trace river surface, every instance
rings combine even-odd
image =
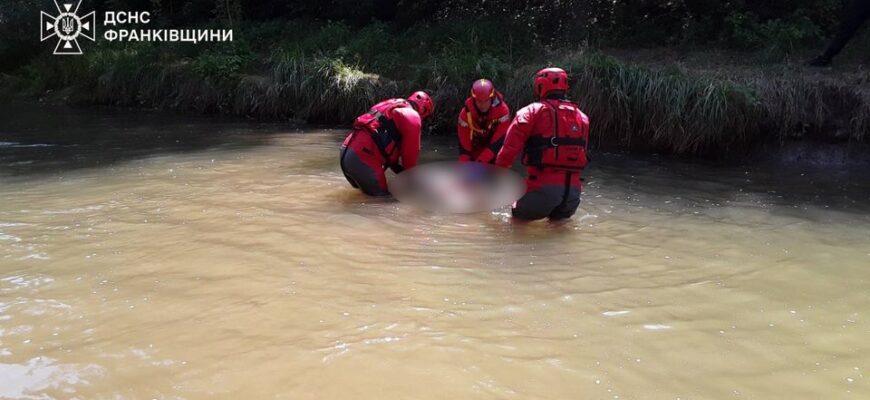
[[[348,187],[336,164],[343,131],[143,112],[7,107],[0,117],[0,399],[32,399],[870,399],[870,184],[867,172],[793,166],[713,166],[614,154],[596,154],[587,173],[583,204],[569,223],[511,223],[507,209],[472,215],[437,215],[390,201],[367,199]],[[424,162],[454,157],[450,142],[427,140]]]

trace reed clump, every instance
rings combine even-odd
[[[420,30],[398,31],[377,22],[356,31],[339,23],[320,24],[293,20],[285,24],[273,22],[241,30],[239,41],[192,51],[170,46],[102,44],[78,58],[44,57],[2,81],[26,82],[27,89],[37,96],[66,87],[73,102],[244,116],[257,119],[288,120],[346,125],[375,102],[388,97],[404,96],[417,89],[429,90],[436,102],[436,112],[429,126],[436,133],[453,133],[456,116],[474,79],[484,77],[492,79],[515,111],[534,100],[531,79],[536,69],[554,64],[568,70],[573,81],[570,95],[591,118],[595,145],[638,148],[683,155],[729,154],[758,144],[806,138],[856,142],[865,142],[870,124],[870,103],[864,90],[868,77],[860,75],[849,81],[825,80],[802,76],[799,71],[740,73],[700,71],[678,66],[663,67],[624,62],[596,51],[547,47],[523,34],[521,25],[510,31],[481,22],[471,25],[461,21]]]

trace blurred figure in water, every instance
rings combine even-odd
[[[467,214],[493,210],[512,204],[524,194],[526,187],[521,176],[512,170],[498,167],[494,165],[476,162],[461,162],[443,161],[420,166],[398,176],[390,182],[391,193],[399,200],[430,211]]]
[[[353,125],[353,130],[342,143],[340,155],[340,166],[348,182],[354,187],[371,196],[389,196],[385,173],[386,169],[392,169],[396,174],[416,166],[421,146],[421,133],[422,121],[431,116],[434,111],[434,104],[427,92],[417,91],[407,99],[389,99],[376,104],[366,113],[356,118]]]
[[[852,0],[850,5],[847,8],[838,32],[823,54],[808,62],[810,66],[820,67],[829,66],[833,58],[839,54],[854,35],[870,17],[870,0]]]
[[[504,145],[497,157],[496,166],[509,168],[521,153],[523,164],[527,167],[526,194],[514,204],[512,211],[514,217],[525,220],[535,220],[547,218],[554,220],[571,218],[579,206],[581,190],[581,174],[588,162],[587,155],[590,124],[588,117],[580,111],[579,107],[567,98],[569,86],[567,73],[562,68],[546,68],[537,72],[534,79],[534,89],[539,100],[519,110],[508,128]]]
[[[497,91],[491,81],[484,79],[479,79],[473,83],[470,95],[466,100],[459,116],[457,128],[460,151],[459,161],[474,161],[484,163],[494,163],[496,156],[502,147],[510,118],[510,110],[501,93]]]

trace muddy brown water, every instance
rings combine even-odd
[[[15,107],[0,118],[0,399],[206,399],[866,399],[870,397],[870,188],[865,172],[836,172],[797,167],[718,167],[598,153],[590,170],[580,212],[568,223],[512,224],[506,209],[468,216],[426,213],[401,203],[368,200],[347,187],[335,160],[343,131],[148,113]],[[428,140],[425,161],[453,157],[449,143]]]

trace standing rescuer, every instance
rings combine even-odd
[[[460,112],[457,126],[460,151],[459,161],[475,161],[485,163],[494,163],[497,155],[503,145],[510,118],[510,110],[501,93],[497,91],[491,81],[484,79],[479,79],[473,83],[470,96],[466,100],[464,106]]]
[[[534,90],[540,100],[519,110],[507,130],[504,145],[496,158],[496,165],[509,168],[522,152],[522,161],[528,172],[526,194],[514,204],[512,211],[514,218],[529,220],[548,218],[556,220],[570,218],[579,206],[581,190],[581,173],[588,163],[587,153],[590,124],[588,117],[573,103],[567,99],[568,83],[568,74],[562,68],[546,68],[537,72],[534,79]]]
[[[389,99],[376,104],[366,113],[356,118],[353,125],[353,130],[342,143],[340,155],[340,166],[349,183],[370,196],[389,196],[385,172],[388,168],[398,173],[416,166],[421,146],[421,133],[422,121],[431,116],[434,111],[434,104],[430,96],[422,91],[417,91],[407,99]]]

